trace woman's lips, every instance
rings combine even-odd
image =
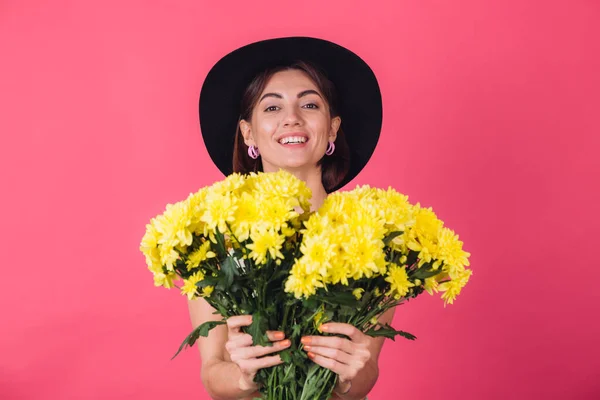
[[[277,142],[282,146],[288,148],[301,148],[306,146],[308,142],[308,139],[306,142],[296,143],[281,143]]]
[[[282,146],[288,148],[300,148],[305,147],[309,140],[308,135],[302,132],[289,132],[278,137],[277,142]],[[294,138],[297,140],[292,142],[283,143],[280,141],[287,138]],[[304,139],[303,142],[297,139]]]

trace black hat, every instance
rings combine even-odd
[[[242,97],[246,88],[256,75],[271,67],[291,64],[297,61],[305,61],[318,67],[335,86],[338,100],[337,109],[342,121],[341,125],[350,149],[350,168],[345,178],[335,189],[340,188],[353,179],[364,167],[373,153],[379,138],[382,122],[382,102],[380,89],[373,71],[360,57],[347,49],[329,41],[307,37],[287,37],[266,40],[253,43],[240,48],[225,56],[215,64],[208,74],[202,87],[199,104],[200,124],[203,137],[208,152],[212,160],[223,174],[228,175],[233,172],[233,147],[240,111]]]

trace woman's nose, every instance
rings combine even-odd
[[[289,111],[287,115],[285,116],[284,123],[285,126],[298,126],[302,124],[302,121],[298,114],[294,111]]]

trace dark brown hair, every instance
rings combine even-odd
[[[255,77],[246,89],[242,98],[240,112],[234,141],[233,164],[233,172],[244,173],[263,171],[261,158],[253,159],[247,154],[247,148],[242,137],[239,124],[241,120],[250,121],[252,112],[269,80],[277,72],[288,70],[300,70],[307,74],[317,87],[323,96],[329,107],[331,118],[339,116],[334,85],[318,68],[304,61],[299,61],[286,66],[274,67],[264,71]],[[348,171],[350,162],[350,151],[341,126],[338,130],[335,143],[336,147],[334,153],[330,156],[325,155],[318,163],[321,168],[323,186],[327,192],[331,192],[345,177]]]

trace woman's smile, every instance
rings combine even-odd
[[[309,136],[303,132],[291,132],[278,136],[277,141],[280,145],[286,148],[293,149],[305,148],[309,140]]]

